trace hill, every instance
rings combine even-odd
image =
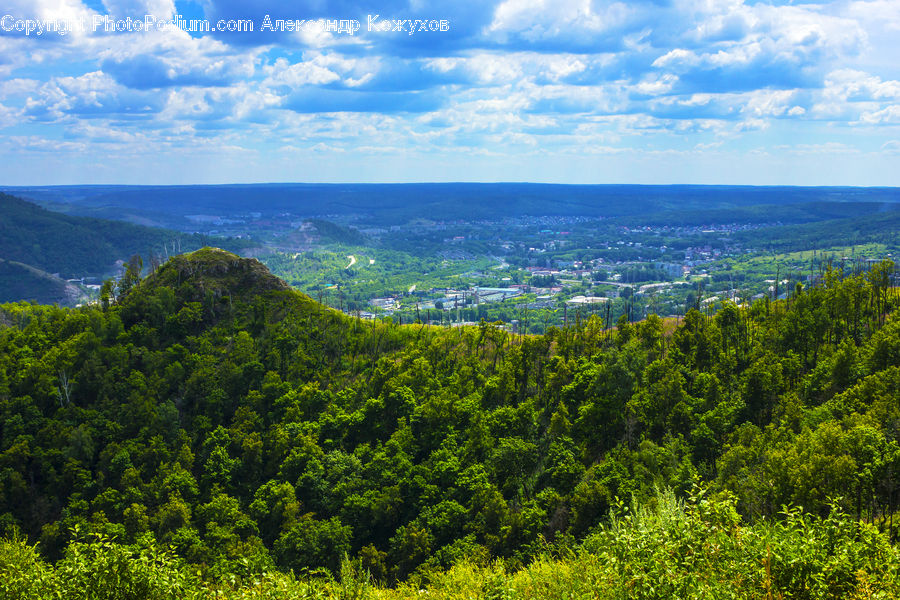
[[[13,261],[7,261],[0,258],[0,303],[11,302],[23,300],[46,304],[72,305],[86,298],[86,294],[79,287],[60,278],[30,266]]]
[[[532,586],[583,576],[585,589],[635,591],[635,597],[675,597],[702,588],[714,596],[766,597],[781,589],[785,596],[848,597],[855,591],[891,596],[897,588],[893,538],[900,466],[900,322],[891,317],[899,301],[887,264],[850,277],[827,272],[820,287],[795,290],[789,300],[741,307],[726,303],[713,318],[692,310],[672,332],[655,316],[633,325],[622,318],[613,330],[594,317],[540,336],[514,336],[490,324],[454,329],[353,319],[288,288],[256,261],[209,247],[172,259],[104,303],[74,309],[18,304],[0,307],[0,312],[0,490],[0,572],[29,572],[55,585],[90,585],[93,569],[168,569],[170,590],[243,587],[250,596],[256,579],[281,590],[332,585],[299,573],[370,573],[374,581],[416,592],[432,580],[450,589],[466,576],[478,577],[487,592],[506,584],[540,598]],[[42,559],[21,549],[20,537],[38,545]]]
[[[70,216],[48,211],[25,200],[0,193],[0,257],[9,263],[4,268],[5,275],[0,282],[0,296],[5,301],[23,299],[60,300],[67,304],[73,297],[71,287],[65,287],[58,278],[91,277],[105,277],[117,273],[116,261],[127,260],[131,255],[159,256],[177,249],[191,250],[210,244],[211,238],[199,235],[187,235],[167,230],[145,227],[114,221]],[[245,241],[217,239],[216,243],[238,250],[251,245]],[[14,268],[21,277],[14,276]]]
[[[873,242],[895,243],[900,225],[900,212],[891,205],[885,205],[873,214],[828,219],[817,222],[797,224],[784,227],[761,229],[751,233],[741,233],[734,235],[735,239],[747,243],[751,242],[761,247],[766,247],[774,251],[785,252],[815,248],[827,248],[829,244],[840,245],[852,245]]]
[[[144,282],[144,287],[152,289],[163,287],[179,288],[183,283],[190,283],[190,295],[183,300],[202,300],[206,294],[211,293],[216,297],[228,296],[246,300],[268,291],[290,289],[287,284],[270,273],[266,267],[256,259],[243,259],[236,255],[218,248],[205,247],[196,251],[174,257],[166,263],[165,267],[151,274]]]
[[[356,230],[351,228],[345,227],[320,219],[310,219],[308,222],[312,225],[323,242],[351,245],[364,245],[368,242],[368,238]]]

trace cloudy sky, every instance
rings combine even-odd
[[[280,0],[3,0],[0,17],[0,184],[123,183],[212,183],[292,181],[526,181],[584,183],[680,183],[848,185],[900,185],[900,0],[825,2],[524,0],[353,0],[284,2]],[[152,26],[148,30],[104,31],[129,17]],[[359,20],[359,32],[330,31],[328,21]],[[226,31],[189,32],[191,19],[204,19]],[[279,19],[304,20],[298,31],[274,31]],[[227,31],[240,20],[252,23],[253,31]],[[64,21],[70,31],[65,36],[47,27]],[[427,24],[409,31],[415,19]]]

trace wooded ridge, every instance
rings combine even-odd
[[[630,597],[671,597],[701,589],[737,590],[737,596],[846,597],[864,590],[896,591],[898,566],[894,542],[900,450],[900,324],[891,316],[898,300],[888,262],[856,274],[828,270],[817,287],[796,290],[789,301],[724,304],[711,318],[691,310],[672,332],[658,316],[606,329],[596,315],[540,336],[516,336],[491,323],[454,329],[351,318],[290,289],[256,261],[206,247],[168,261],[142,280],[134,270],[94,305],[72,309],[21,303],[0,306],[0,506],[0,573],[31,573],[63,588],[105,566],[133,570],[143,563],[171,593],[222,586],[251,598],[252,581],[299,590],[306,574],[323,567],[337,580],[315,579],[322,594],[345,580],[382,594],[371,585],[449,585],[453,577],[500,582],[528,598],[526,581],[560,578],[601,589],[644,590]],[[793,558],[807,561],[807,570],[786,567]],[[664,550],[674,575],[649,570],[665,567]]]

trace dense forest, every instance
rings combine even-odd
[[[608,329],[596,315],[539,336],[515,336],[490,323],[455,329],[350,318],[288,288],[256,261],[209,248],[173,258],[142,279],[135,260],[117,285],[106,285],[99,303],[75,310],[21,303],[0,307],[0,534],[0,588],[15,597],[74,596],[116,580],[135,597],[184,597],[219,590],[237,597],[414,596],[424,584],[494,597],[558,597],[582,585],[599,597],[682,597],[705,590],[709,597],[891,597],[897,594],[900,559],[894,546],[900,466],[900,322],[890,316],[899,301],[888,262],[854,274],[828,268],[815,288],[797,287],[787,301],[722,305],[712,317],[692,310],[675,326],[654,316]]]
[[[841,244],[851,245],[875,242],[880,243],[895,243],[896,233],[900,224],[900,211],[897,211],[894,204],[881,205],[879,212],[870,215],[824,220],[819,222],[768,228],[751,233],[736,234],[735,241],[750,243],[779,252],[786,252],[819,248],[822,240],[840,240]]]

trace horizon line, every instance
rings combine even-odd
[[[40,184],[0,184],[0,190],[45,188],[86,187],[102,188],[106,187],[157,188],[192,187],[280,186],[292,186],[296,185],[309,186],[338,186],[342,185],[365,186],[445,185],[524,185],[580,187],[685,187],[778,188],[823,188],[900,189],[898,185],[810,184],[781,184],[777,183],[759,184],[737,183],[576,183],[529,181],[461,181],[396,181],[392,182],[350,181],[317,182],[313,181],[270,181],[215,183],[66,183]]]

